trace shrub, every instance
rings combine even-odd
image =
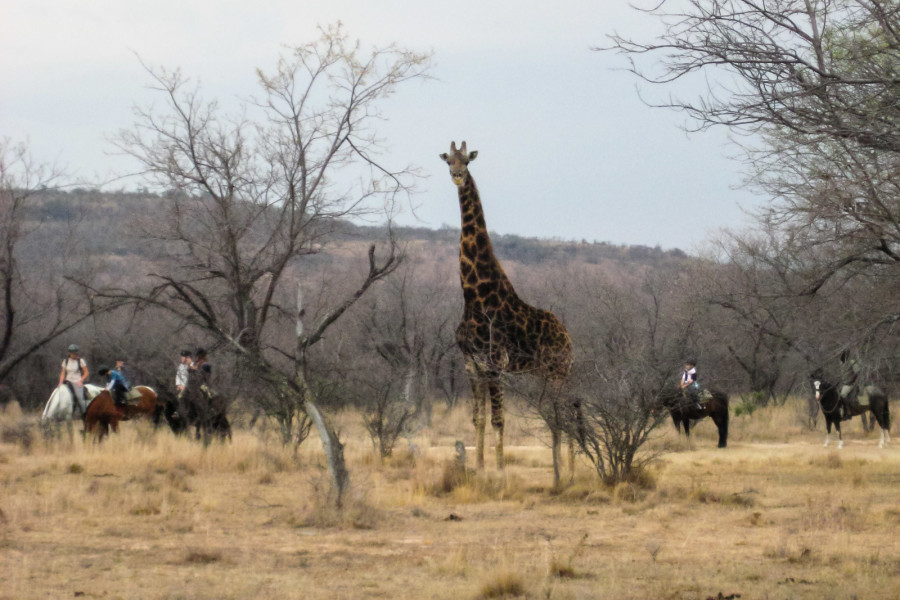
[[[521,576],[513,572],[505,571],[492,576],[482,584],[480,591],[479,598],[484,599],[513,597],[525,595],[525,590],[524,583]]]

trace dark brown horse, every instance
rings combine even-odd
[[[817,399],[821,405],[826,424],[826,438],[824,447],[829,445],[832,426],[836,429],[839,438],[838,449],[843,446],[841,427],[841,402],[839,386],[825,380],[821,371],[817,370],[810,375]],[[881,429],[879,448],[890,442],[890,420],[889,401],[887,395],[874,386],[867,386],[865,390],[869,399],[869,405],[863,405],[854,397],[848,398],[843,401],[847,403],[848,413],[851,417],[871,412]]]
[[[102,440],[104,436],[108,435],[110,427],[114,432],[118,432],[118,422],[141,417],[152,418],[158,425],[157,396],[153,389],[145,386],[137,386],[132,389],[140,393],[140,399],[136,402],[130,402],[122,407],[116,405],[110,392],[105,389],[94,397],[86,410],[85,421],[85,433],[95,433],[98,440]]]
[[[718,447],[724,449],[727,445],[729,414],[729,399],[726,393],[716,390],[706,390],[701,395],[700,402],[702,408],[698,409],[692,400],[687,399],[679,388],[668,388],[661,393],[660,400],[663,406],[668,409],[678,431],[683,427],[686,437],[690,438],[690,431],[691,421],[711,417],[718,430]]]
[[[196,385],[192,386],[190,380],[188,387],[180,398],[161,385],[159,397],[163,414],[173,432],[177,435],[184,433],[191,427],[195,427],[195,438],[208,444],[214,436],[220,440],[231,439],[231,427],[227,417],[228,401],[222,396],[217,394],[210,397]]]

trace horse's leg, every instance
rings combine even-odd
[[[74,431],[72,415],[70,414],[66,420],[66,425],[69,442],[70,447],[74,447]]]
[[[829,415],[825,414],[826,429],[826,433],[825,442],[823,447],[828,447],[830,440],[830,436],[832,428],[832,421]]]
[[[889,441],[889,416],[887,399],[882,400],[880,397],[874,397],[870,396],[870,408],[873,420],[879,425],[880,433],[879,448],[884,448],[885,444]]]
[[[874,419],[871,419],[868,411],[863,410],[860,415],[863,427],[865,433],[868,433],[872,431],[874,427]]]
[[[835,422],[835,428],[837,432],[839,440],[838,445],[838,449],[842,449],[843,445],[841,426],[841,422],[839,417]]]
[[[717,448],[723,448],[727,447],[727,422],[718,414],[714,415],[710,415],[717,428],[718,434],[718,441]]]

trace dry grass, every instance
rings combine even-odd
[[[579,463],[574,484],[562,490],[551,490],[551,462],[545,439],[535,437],[530,423],[510,424],[506,470],[480,473],[453,467],[454,443],[459,438],[469,446],[470,467],[474,434],[465,409],[435,416],[435,426],[402,443],[383,465],[375,456],[357,413],[338,415],[353,487],[344,511],[331,508],[320,445],[312,438],[295,454],[270,436],[237,430],[232,444],[208,447],[130,423],[100,447],[77,439],[73,447],[25,435],[29,415],[0,414],[0,506],[0,599],[79,597],[92,598],[490,598],[706,598],[741,594],[741,598],[893,598],[900,587],[900,446],[879,451],[874,433],[866,437],[856,421],[846,428],[844,450],[822,449],[823,432],[805,432],[793,405],[732,418],[729,449],[715,449],[715,427],[707,421],[699,424],[689,445],[665,427],[652,444],[669,452],[637,480],[610,488],[601,484],[586,463]]]

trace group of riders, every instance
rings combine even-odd
[[[838,389],[839,403],[842,422],[852,419],[851,404],[860,394],[859,378],[861,369],[860,361],[851,357],[849,351],[845,349],[840,354],[841,369],[840,374],[840,385]],[[685,401],[698,410],[703,410],[701,399],[702,389],[699,384],[696,359],[691,358],[686,360],[682,372],[679,386]]]
[[[188,350],[182,351],[176,372],[175,383],[178,398],[181,399],[187,389],[189,381],[198,381],[200,391],[210,397],[210,384],[212,369],[206,351],[201,347],[192,352]],[[62,361],[59,382],[60,386],[67,385],[83,415],[87,407],[84,389],[84,385],[90,374],[85,360],[79,355],[80,349],[77,344],[72,344],[67,348],[68,356]],[[118,407],[123,408],[130,402],[129,395],[131,388],[125,369],[125,361],[120,357],[115,359],[113,369],[103,364],[98,370],[99,375],[106,378],[106,387]]]
[[[191,377],[197,377],[199,384],[199,388],[207,397],[211,397],[210,384],[212,370],[206,351],[201,347],[192,352],[188,350],[182,350],[175,377],[175,385],[178,399],[182,399]],[[71,344],[68,348],[68,356],[62,361],[59,384],[68,386],[84,414],[86,407],[84,392],[84,385],[90,374],[85,360],[79,356],[79,345]],[[845,350],[840,354],[841,368],[841,383],[839,393],[842,420],[849,420],[851,416],[850,401],[858,396],[860,367],[859,361],[850,357],[849,351]],[[104,365],[99,368],[98,374],[107,380],[106,389],[110,391],[116,405],[123,408],[128,402],[128,393],[131,388],[125,372],[125,360],[117,358],[112,369]],[[690,358],[685,361],[680,380],[679,386],[685,400],[695,409],[704,410],[701,401],[702,390],[700,386],[696,359]]]

